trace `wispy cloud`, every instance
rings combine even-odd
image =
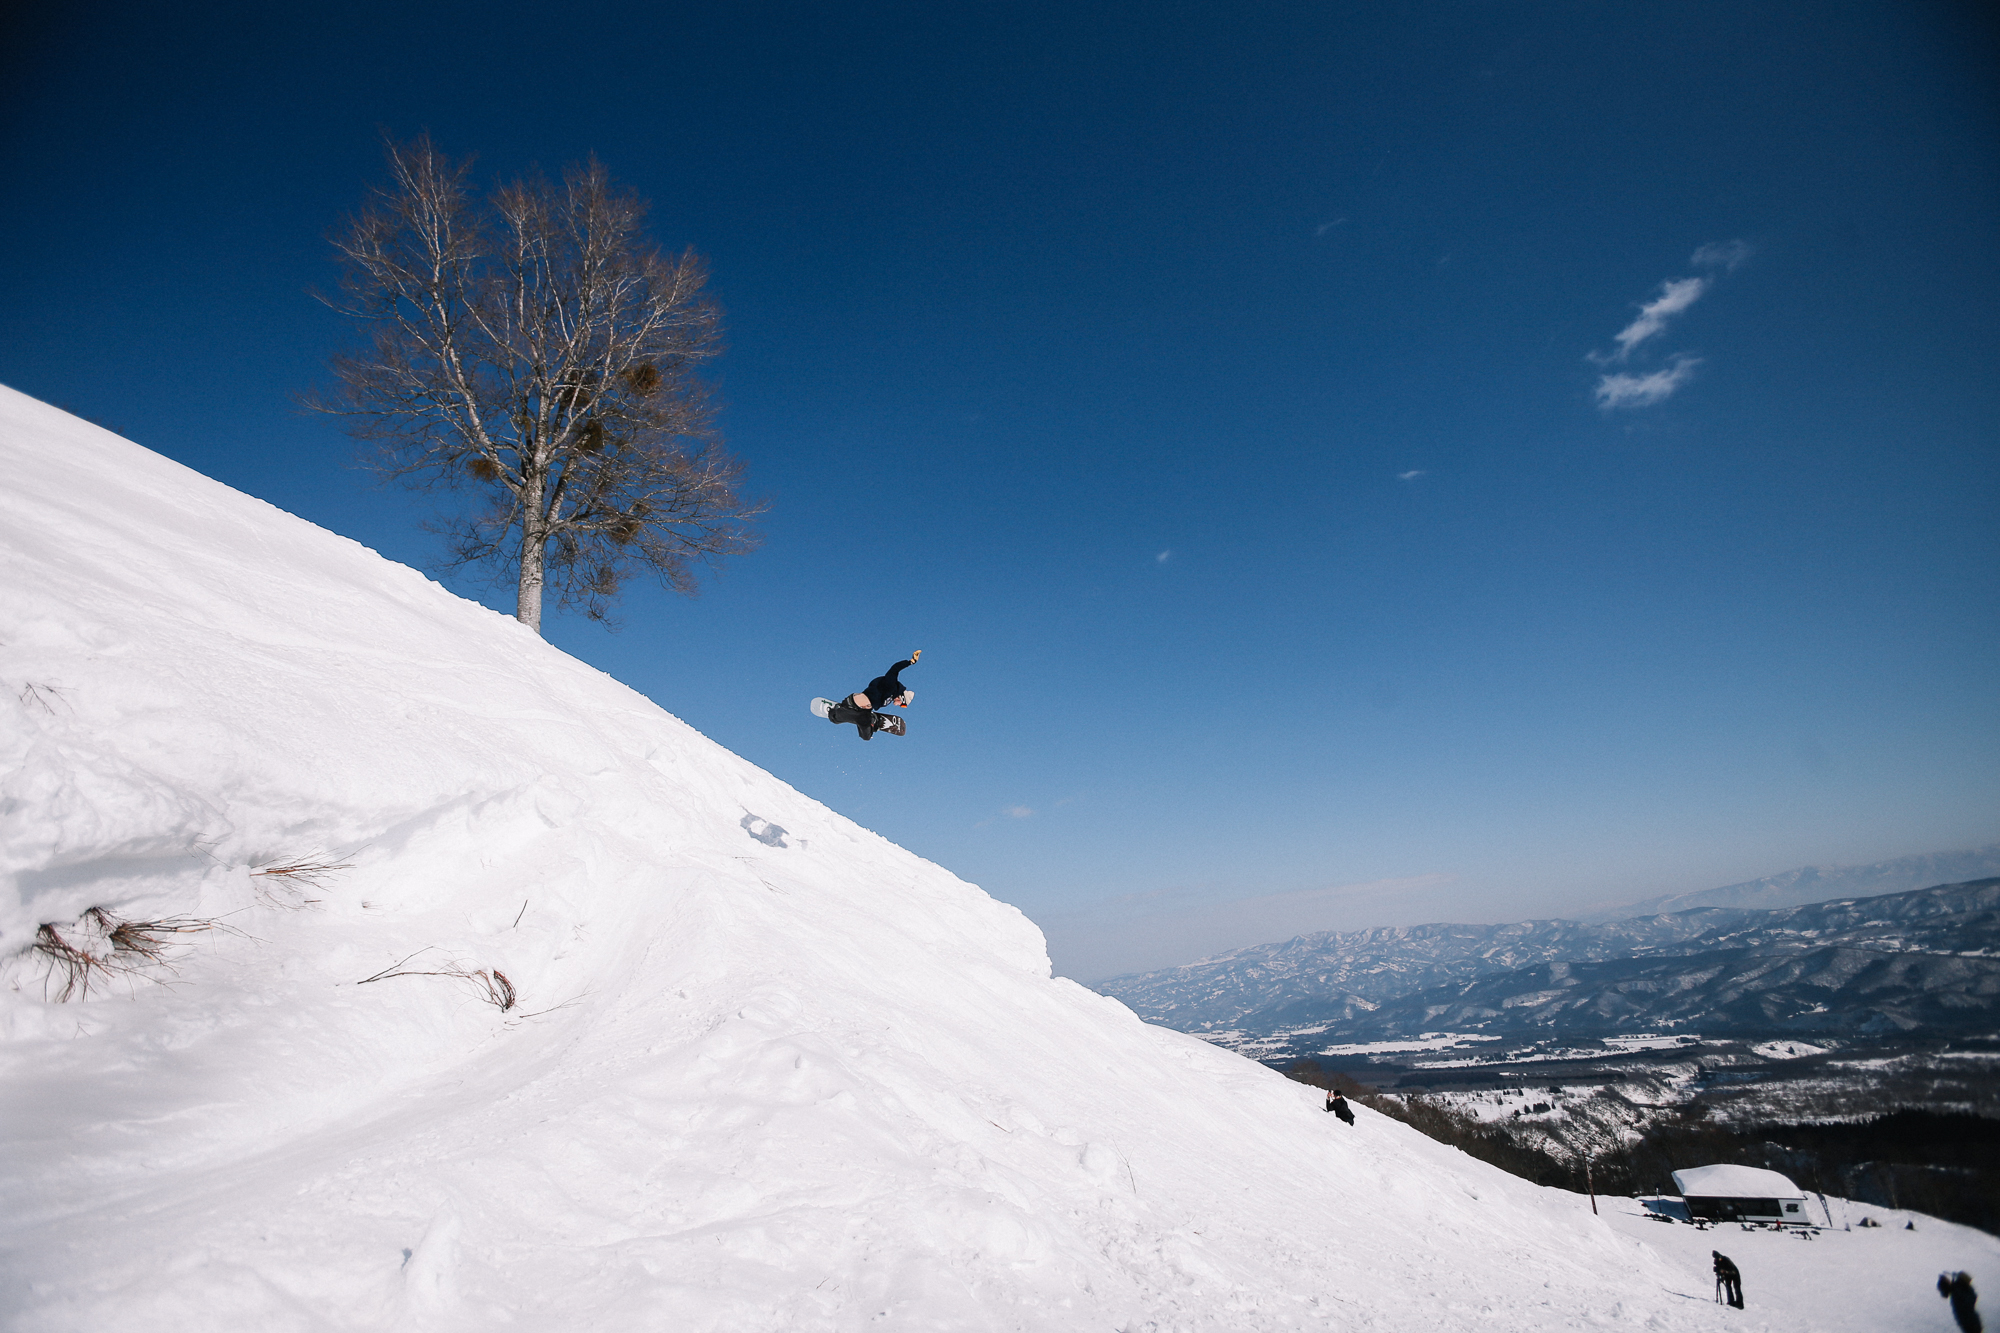
[[[1722,268],[1727,272],[1733,272],[1748,260],[1754,253],[1753,247],[1741,239],[1704,244],[1692,254],[1690,261],[1696,267]]]
[[[1398,474],[1398,479],[1406,482],[1421,478],[1427,475],[1426,470],[1411,470],[1402,472]]]
[[[1708,288],[1710,280],[1700,277],[1667,280],[1662,284],[1661,295],[1640,308],[1640,315],[1614,337],[1620,348],[1608,360],[1620,363],[1626,361],[1635,347],[1664,331],[1671,319],[1694,304]]]
[[[1613,337],[1617,348],[1610,353],[1588,352],[1585,358],[1598,366],[1622,366],[1630,363],[1635,350],[1665,332],[1672,321],[1702,298],[1720,278],[1714,275],[1670,278],[1662,282],[1658,294],[1640,307],[1638,316]],[[1652,406],[1672,396],[1691,378],[1702,359],[1686,353],[1674,353],[1663,368],[1644,372],[1608,371],[1600,376],[1594,392],[1597,405],[1605,411]],[[1688,261],[1695,267],[1732,272],[1748,261],[1754,249],[1740,238],[1700,245]]]
[[[1030,817],[1036,812],[1032,809],[1023,805],[1015,805],[1004,808],[1003,813],[1009,817],[1018,819]]]
[[[1172,554],[1171,550],[1161,550],[1155,557],[1156,563],[1163,563],[1167,562]]]
[[[1601,377],[1596,389],[1596,399],[1599,407],[1608,410],[1649,406],[1664,400],[1684,385],[1701,362],[1700,358],[1684,355],[1675,357],[1667,368],[1641,375],[1623,373],[1607,374]]]
[[[1315,237],[1322,237],[1331,230],[1347,222],[1347,218],[1343,216],[1318,225],[1315,230]]]

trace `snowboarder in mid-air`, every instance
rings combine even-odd
[[[900,682],[900,672],[920,659],[921,650],[916,650],[908,658],[892,665],[887,672],[871,681],[864,689],[838,701],[816,697],[811,704],[811,712],[838,725],[852,723],[863,740],[869,740],[876,731],[886,731],[899,736],[906,733],[903,717],[878,711],[892,704],[906,709],[914,697],[914,691]]]

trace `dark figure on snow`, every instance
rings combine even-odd
[[[1325,1107],[1325,1111],[1333,1113],[1341,1120],[1350,1126],[1354,1125],[1355,1119],[1347,1101],[1340,1092],[1329,1090]]]
[[[1982,1333],[1983,1321],[1976,1311],[1977,1297],[1969,1273],[1961,1271],[1951,1274],[1940,1274],[1937,1284],[1939,1295],[1949,1300],[1953,1317],[1962,1333]]]
[[[830,720],[838,724],[853,723],[862,739],[870,740],[875,731],[882,729],[884,723],[874,710],[893,705],[906,708],[914,697],[914,691],[901,683],[899,677],[902,670],[915,664],[922,654],[918,649],[907,659],[897,662],[884,674],[875,678],[862,690],[835,704],[828,714]]]
[[[1727,1257],[1712,1250],[1713,1266],[1717,1284],[1717,1299],[1737,1309],[1744,1308],[1740,1273],[1736,1265]]]

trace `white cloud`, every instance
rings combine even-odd
[[[1315,230],[1315,237],[1322,237],[1329,231],[1347,222],[1347,218],[1343,216],[1318,225]]]
[[[1733,271],[1746,262],[1754,253],[1753,247],[1740,239],[1701,245],[1693,254],[1689,262],[1698,267],[1720,267],[1727,271]]]
[[[1171,550],[1162,550],[1155,557],[1157,563],[1166,563],[1172,553]]]
[[[1004,808],[1003,813],[1012,818],[1026,818],[1032,816],[1035,812],[1031,808],[1021,805],[1015,805]]]
[[[1404,481],[1411,481],[1426,476],[1427,472],[1424,470],[1412,470],[1399,473],[1398,479]]]
[[[1707,289],[1710,279],[1696,277],[1669,280],[1663,283],[1660,296],[1641,307],[1640,315],[1614,337],[1620,348],[1610,359],[1615,362],[1624,362],[1636,346],[1663,331],[1671,318],[1689,308]]]
[[[1701,364],[1701,358],[1679,356],[1665,369],[1642,375],[1619,373],[1602,375],[1595,391],[1597,403],[1604,410],[1650,406],[1671,396],[1690,378],[1695,368]]]

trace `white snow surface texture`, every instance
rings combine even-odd
[[[827,1330],[1704,1329],[1724,1326],[1702,1276],[1593,1216],[1582,1198],[1526,1184],[1365,1110],[1352,1130],[1321,1113],[1318,1094],[1236,1055],[1138,1020],[1121,1004],[1051,975],[1040,932],[1016,910],[825,808],[518,625],[360,547],[12,390],[0,390],[0,711],[0,952],[0,1321],[13,1330]],[[231,929],[176,935],[171,960],[60,1003],[32,941],[42,922],[82,939],[91,907],[124,919],[213,918]],[[407,971],[504,971],[520,999],[504,1013],[463,977],[414,975],[356,984],[404,958]],[[350,865],[315,888],[252,875],[253,867],[306,856]]]

